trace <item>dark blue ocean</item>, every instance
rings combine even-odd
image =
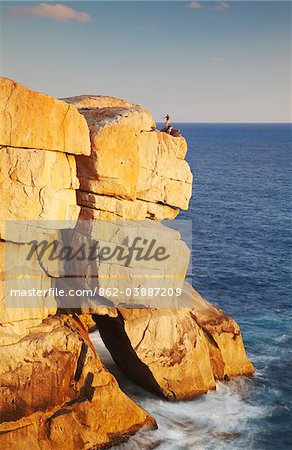
[[[132,450],[151,449],[169,450],[182,449],[250,449],[265,450],[272,449],[287,450],[292,448],[292,363],[291,246],[291,155],[292,125],[178,124],[189,145],[187,159],[194,175],[193,194],[189,210],[181,213],[179,218],[193,220],[193,285],[204,297],[220,306],[239,323],[248,355],[255,366],[255,376],[251,378],[238,378],[226,384],[218,383],[217,390],[189,402],[172,404],[157,398],[131,383],[117,370],[96,334],[93,338],[106,365],[118,378],[122,389],[157,419],[159,430],[154,432],[140,432],[119,448]]]

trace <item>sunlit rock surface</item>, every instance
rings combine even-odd
[[[164,309],[133,309],[119,308],[117,317],[104,315],[95,315],[94,318],[99,328],[101,336],[115,361],[127,376],[145,388],[163,396],[170,400],[178,400],[189,399],[215,388],[215,380],[225,380],[237,375],[248,375],[253,373],[253,367],[246,355],[239,328],[235,321],[221,310],[205,300],[190,286],[186,285],[182,296],[191,297],[193,303],[192,308]]]
[[[9,346],[16,343],[29,334],[30,330],[41,323],[43,319],[57,312],[57,304],[54,297],[49,299],[42,295],[33,299],[29,307],[28,303],[28,298],[17,295],[13,298],[8,288],[18,289],[19,288],[27,290],[33,288],[43,290],[47,290],[52,287],[52,279],[45,274],[42,269],[35,254],[29,263],[27,262],[25,274],[17,264],[18,257],[27,253],[27,246],[17,244],[9,242],[0,241],[0,346]],[[0,393],[3,392],[0,383]],[[0,366],[4,363],[0,360]],[[9,261],[6,260],[9,254]],[[25,275],[30,273],[29,277]],[[18,347],[16,346],[16,352]]]
[[[60,100],[32,91],[13,81],[1,77],[0,82],[0,382],[0,449],[13,449],[72,450],[100,448],[116,444],[142,428],[156,427],[154,419],[122,393],[114,378],[102,365],[90,341],[86,330],[91,331],[96,323],[104,340],[114,359],[124,372],[138,384],[170,400],[188,399],[216,388],[216,381],[253,373],[253,367],[246,356],[238,324],[221,310],[208,302],[184,282],[191,253],[179,233],[160,224],[162,219],[174,219],[182,208],[187,210],[192,190],[192,174],[186,161],[187,143],[183,137],[174,137],[156,130],[153,118],[145,108],[127,101],[105,96],[83,96]],[[129,248],[129,237],[138,236],[146,240],[155,238],[169,250],[171,258],[162,265],[154,258],[146,266],[142,260],[132,260],[127,266],[115,257],[111,262],[83,260],[79,262],[52,260],[36,251],[29,263],[17,265],[17,261],[23,261],[29,240],[21,225],[22,220],[55,220],[70,221],[60,235],[57,226],[32,231],[38,238],[56,235],[61,244],[71,244],[75,250],[81,244],[96,240],[113,249],[116,245]],[[45,290],[61,285],[65,290],[72,287],[70,276],[74,279],[74,287],[103,288],[99,304],[94,297],[78,298],[76,306],[71,298],[60,304],[60,298],[40,296],[31,304],[25,297],[17,296],[12,304],[8,288],[12,285]],[[170,308],[170,298],[153,299],[132,296],[115,298],[112,294],[113,280],[117,280],[118,290],[159,287],[183,287],[183,296]],[[20,221],[13,234],[8,220]],[[153,275],[161,281],[153,283]]]
[[[190,250],[182,238],[180,232],[155,221],[89,221],[79,220],[74,230],[69,230],[67,242],[71,248],[83,250],[89,257],[81,260],[76,257],[66,263],[65,271],[68,276],[66,281],[67,287],[63,285],[64,289],[88,289],[92,292],[96,292],[97,306],[105,300],[105,305],[110,304],[114,306],[125,305],[129,307],[137,305],[144,307],[175,307],[180,305],[180,300],[177,294],[178,289],[182,289],[189,265],[190,257]],[[78,297],[69,299],[78,307],[87,308],[87,300]],[[154,287],[159,291],[152,297],[145,295],[145,291]],[[154,257],[159,248],[163,253],[162,258]],[[99,256],[90,259],[90,254],[97,254],[100,250]],[[137,258],[137,248],[142,251]],[[104,249],[108,256],[102,257]],[[168,292],[167,296],[163,295],[162,290]],[[68,301],[65,296],[64,301]],[[90,309],[94,312],[94,307]]]
[[[0,145],[13,147],[52,150],[75,154],[90,154],[90,145],[88,129],[85,120],[78,112],[77,108],[73,106],[44,94],[33,91],[14,81],[6,78],[0,77]]]
[[[120,390],[114,378],[102,365],[89,340],[87,332],[79,319],[63,315],[57,309],[57,299],[48,293],[64,275],[62,262],[58,259],[42,258],[39,250],[34,252],[31,260],[26,259],[31,240],[56,239],[62,244],[59,221],[63,221],[65,229],[74,227],[79,216],[80,208],[77,204],[76,190],[79,186],[74,155],[90,155],[89,130],[85,119],[74,106],[42,94],[34,92],[15,82],[1,77],[0,82],[0,318],[0,449],[37,449],[72,450],[99,448],[115,444],[125,439],[143,427],[151,428],[156,426],[155,420],[132,401]],[[93,324],[90,318],[80,317],[89,330]],[[27,293],[31,289],[39,290],[41,295],[22,295],[21,291]],[[11,287],[16,291],[15,295],[10,292]]]
[[[108,220],[118,218],[138,220],[146,218],[159,220],[175,218],[180,209],[187,209],[192,189],[192,176],[189,166],[184,159],[187,151],[187,144],[183,137],[173,137],[155,130],[155,123],[148,111],[137,105],[113,97],[95,96],[81,96],[63,100],[78,107],[80,112],[86,118],[90,131],[92,150],[90,158],[81,156],[77,158],[77,166],[81,192],[78,196],[78,204],[87,209],[81,212],[82,217]],[[94,212],[88,210],[93,208]]]
[[[0,152],[0,237],[5,240],[5,221],[12,220],[73,220],[77,220],[80,209],[76,201],[76,189],[80,186],[76,173],[76,164],[74,156],[59,152],[7,147],[1,147]]]
[[[69,316],[47,318],[40,325],[31,329],[28,336],[20,340],[17,346],[0,346],[0,448],[7,449],[66,449],[74,450],[98,448],[118,443],[142,427],[156,428],[155,420],[125,395],[120,389],[114,377],[104,368],[89,339],[85,330],[79,321]]]

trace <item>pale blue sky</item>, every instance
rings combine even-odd
[[[278,1],[191,2],[110,2],[61,2],[66,7],[56,10],[54,2],[45,2],[48,6],[38,6],[38,2],[1,2],[1,74],[12,78],[31,88],[58,97],[86,94],[107,94],[127,99],[141,104],[149,109],[158,120],[168,111],[175,121],[214,122],[291,122],[291,3]]]

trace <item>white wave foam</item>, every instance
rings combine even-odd
[[[159,430],[152,432],[141,431],[131,438],[127,443],[119,446],[121,450],[143,450],[156,448],[160,450],[185,450],[192,449],[201,450],[206,449],[235,450],[241,448],[251,448],[254,436],[257,432],[257,428],[250,422],[269,416],[271,412],[270,406],[252,405],[247,399],[253,381],[245,377],[239,377],[227,383],[217,383],[217,390],[187,402],[170,403],[144,391],[143,389],[126,379],[115,366],[98,333],[93,333],[91,337],[104,364],[118,377],[121,388],[142,407],[157,419]]]

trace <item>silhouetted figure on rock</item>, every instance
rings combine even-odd
[[[180,130],[175,128],[171,125],[170,118],[169,114],[165,114],[167,115],[163,118],[166,119],[165,126],[161,131],[169,134],[175,137],[181,137]]]

